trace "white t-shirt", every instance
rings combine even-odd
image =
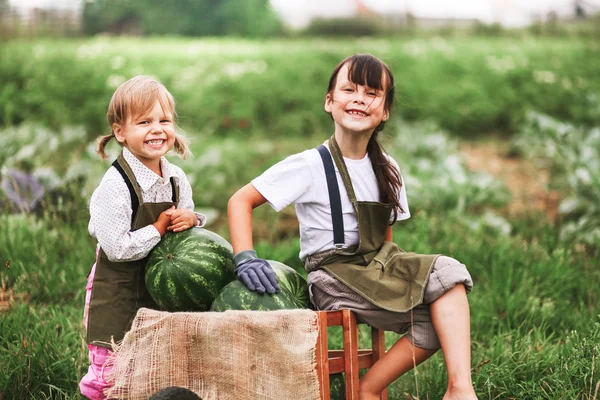
[[[300,231],[300,257],[303,261],[308,255],[334,248],[330,202],[323,163],[317,149],[311,149],[291,156],[274,165],[250,183],[265,197],[273,209],[278,211],[291,204],[295,204]],[[354,189],[357,201],[379,201],[379,192],[376,179],[369,156],[367,154],[362,160],[355,160],[344,158]],[[335,167],[341,200],[344,228],[345,247],[358,244],[358,225],[355,213],[337,167]],[[405,188],[403,184],[399,196],[401,206],[404,212],[398,214],[397,220],[404,220],[410,217]],[[390,157],[391,162],[399,170],[397,163]]]
[[[104,251],[109,259],[116,262],[123,261],[138,260],[146,256],[161,240],[161,236],[152,224],[131,232],[132,205],[130,193],[126,184],[121,175],[114,166],[111,166],[92,195],[90,202],[90,221],[88,227],[89,234],[98,240],[98,244]],[[179,187],[179,201],[178,208],[194,210],[191,187],[182,169],[170,163],[163,156],[161,160],[161,167],[162,177],[153,172],[135,157],[127,148],[123,148],[123,154],[141,188],[143,202],[172,202],[172,192],[170,180],[172,175]],[[205,216],[196,212],[199,227],[205,224]]]

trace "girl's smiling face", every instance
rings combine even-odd
[[[370,135],[382,121],[386,121],[389,117],[389,111],[386,107],[385,100],[386,88],[384,83],[381,89],[372,88],[366,85],[354,83],[349,78],[349,68],[347,63],[339,70],[333,90],[326,95],[325,110],[331,114],[336,126],[336,131],[340,129],[347,132],[368,132]],[[381,79],[382,83],[387,80]]]
[[[175,140],[174,115],[162,106],[160,101],[156,101],[153,107],[148,112],[132,117],[128,117],[125,123],[119,124],[117,123],[113,124],[113,131],[117,140],[141,161],[145,165],[160,176],[160,158],[166,154],[173,146]]]

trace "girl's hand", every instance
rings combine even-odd
[[[171,213],[171,223],[167,228],[169,231],[178,232],[184,231],[193,227],[197,226],[197,217],[195,213],[191,210],[187,209],[174,209]]]
[[[172,213],[176,210],[174,206],[169,209],[162,212],[159,216],[157,220],[153,225],[157,230],[159,233],[161,237],[165,235],[168,229],[168,228],[171,224],[171,213]]]

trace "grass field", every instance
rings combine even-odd
[[[401,40],[385,39],[268,41],[163,39],[99,39],[46,41],[11,41],[0,44],[0,173],[16,168],[34,175],[47,188],[42,201],[31,213],[17,213],[0,190],[0,391],[2,399],[79,399],[77,383],[87,366],[81,321],[86,275],[93,262],[95,244],[87,232],[87,200],[108,166],[94,154],[93,138],[106,131],[104,115],[114,87],[134,73],[157,75],[175,95],[183,129],[192,140],[193,159],[171,159],[185,170],[192,184],[196,206],[213,217],[209,228],[227,238],[225,207],[230,194],[287,155],[318,145],[332,133],[331,123],[321,105],[330,70],[340,59],[355,52],[369,51],[388,61],[398,80],[399,99],[384,138],[385,148],[399,161],[406,183],[412,219],[394,226],[394,241],[408,251],[448,254],[467,264],[476,284],[471,294],[473,381],[480,399],[573,399],[596,400],[600,399],[600,261],[600,46],[592,40],[575,39],[497,38],[466,38]],[[488,143],[503,159],[526,164],[547,174],[546,189],[557,195],[557,205],[552,216],[544,210],[527,209],[517,214],[508,211],[513,198],[502,177],[469,170],[461,145]],[[259,255],[300,268],[297,225],[291,207],[278,214],[264,206],[256,211],[255,238]],[[447,385],[442,354],[438,355],[394,383],[390,389],[391,399],[440,399]],[[398,335],[387,333],[386,340],[390,346]]]

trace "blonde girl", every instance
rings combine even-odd
[[[114,93],[108,108],[107,118],[111,133],[98,139],[98,153],[106,159],[105,146],[114,138],[122,147],[122,151],[107,172],[91,197],[89,232],[97,241],[96,261],[88,277],[84,318],[90,365],[87,373],[80,382],[80,392],[89,399],[105,399],[104,391],[108,386],[105,377],[111,367],[105,363],[110,353],[111,341],[117,342],[123,338],[139,308],[144,307],[156,308],[144,285],[144,268],[149,253],[167,231],[180,232],[205,223],[205,217],[194,212],[191,187],[183,171],[178,167],[168,162],[165,156],[172,148],[185,159],[189,152],[186,140],[175,131],[175,104],[172,96],[163,84],[150,77],[138,76],[123,83]]]

